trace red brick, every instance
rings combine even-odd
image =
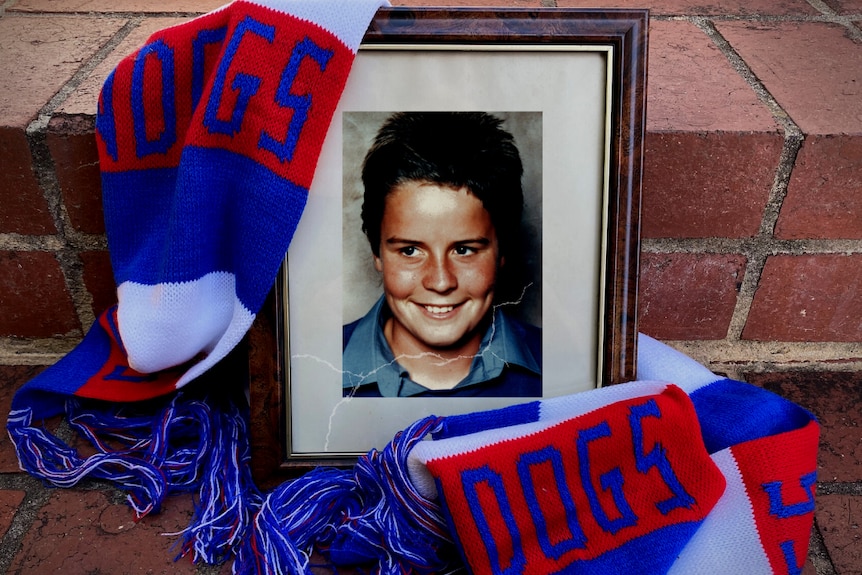
[[[860,528],[860,518],[862,518],[862,496],[856,495],[830,494],[817,497],[817,508],[815,512],[815,516],[822,535],[824,543],[838,575],[851,575],[858,574],[862,565],[862,528]]]
[[[80,327],[71,298],[66,288],[64,278],[57,261],[51,254],[43,252],[8,252],[0,252],[0,336],[31,337],[47,337],[63,335],[80,335]]]
[[[728,62],[726,58],[703,31],[687,21],[654,21],[650,22],[649,55],[649,74],[647,126],[649,131],[679,131],[762,132],[778,134],[779,129],[770,112],[758,99],[753,91]]]
[[[846,342],[862,341],[862,255],[776,255],[767,260],[743,333],[743,339],[779,341]]]
[[[105,310],[117,302],[116,286],[114,279],[109,254],[105,251],[89,251],[81,252],[80,257],[84,265],[83,276],[86,287],[93,299],[93,314],[98,317]]]
[[[782,146],[782,138],[776,134],[726,133],[719,132],[701,133],[648,133],[646,138],[643,188],[642,233],[645,238],[673,237],[679,238],[726,237],[738,238],[751,237],[757,233],[762,219],[764,207],[769,195]]]
[[[18,507],[26,495],[24,491],[10,490],[0,490],[0,537],[4,537],[10,526]]]
[[[72,226],[80,232],[92,234],[104,233],[104,218],[102,210],[101,188],[97,149],[93,132],[93,120],[65,118],[53,118],[47,137],[47,143],[52,156],[59,185]]]
[[[0,413],[2,413],[2,423],[5,430],[8,415],[10,411],[13,397],[18,389],[44,369],[43,366],[0,366]],[[20,471],[17,456],[7,433],[1,433],[0,438],[0,473],[12,473]]]
[[[824,0],[825,3],[839,14],[844,15],[853,15],[862,13],[862,0]]]
[[[9,11],[34,12],[96,12],[121,13],[125,12],[140,13],[178,12],[201,13],[216,9],[227,3],[223,0],[171,0],[155,3],[148,0],[126,0],[119,2],[112,0],[21,0],[8,9]]]
[[[859,392],[862,387],[862,372],[814,372],[797,370],[781,373],[749,374],[744,378],[749,382],[767,389],[785,397],[812,412],[817,418],[820,425],[820,444],[818,452],[818,480],[822,482],[862,482],[862,397]]]
[[[24,130],[20,128],[11,128],[0,126],[0,233],[13,233],[38,235],[56,233],[56,229],[46,201],[31,167],[32,157]],[[0,110],[0,122],[2,122],[2,110]]]
[[[728,0],[720,2],[704,2],[704,0],[670,0],[662,2],[647,2],[640,0],[603,0],[599,3],[595,0],[557,0],[556,5],[560,7],[588,7],[593,8],[598,5],[609,8],[649,8],[651,13],[657,15],[733,15],[737,16],[756,15],[809,15],[818,13],[803,0]]]
[[[123,20],[112,18],[55,16],[34,18],[7,13],[0,21],[0,75],[4,80],[0,85],[0,118],[3,125],[23,128],[33,120],[48,101],[75,73],[123,24]]]
[[[66,117],[77,123],[90,123],[89,131],[93,132],[92,123],[95,117],[99,95],[104,81],[122,59],[144,45],[150,36],[159,30],[185,22],[189,18],[173,18],[153,17],[142,21],[139,26],[132,30],[93,70],[76,88],[62,104],[57,108],[55,116]]]
[[[747,261],[743,255],[697,254],[672,253],[668,254],[644,253],[641,259],[639,294],[639,330],[659,339],[672,340],[698,340],[721,339],[726,336],[737,298],[737,291]]]
[[[408,6],[417,7],[426,6],[430,7],[449,6],[467,6],[490,7],[533,7],[537,8],[541,6],[541,0],[472,0],[468,3],[460,3],[456,0],[396,0],[391,3],[395,6]]]
[[[689,22],[653,20],[650,31],[650,63],[648,101],[648,132],[645,144],[642,232],[645,237],[751,237],[758,231],[783,144],[783,135],[771,114],[705,33]]]
[[[196,567],[187,559],[174,562],[176,537],[167,537],[162,534],[176,532],[186,527],[191,517],[193,508],[190,496],[170,498],[161,514],[148,516],[137,523],[131,522],[131,511],[125,503],[111,503],[104,491],[54,490],[48,503],[41,508],[30,530],[25,534],[20,549],[13,559],[10,571],[23,575],[41,575],[47,573],[109,573],[119,575],[151,573],[156,574],[194,574]]]
[[[0,172],[0,232],[11,232],[27,234],[44,234],[56,231],[32,169],[32,157],[23,131],[50,99],[122,24],[116,19],[88,17],[65,17],[55,16],[43,18],[24,17],[7,12],[0,22],[0,75],[4,80],[0,84],[0,157],[2,161]]]
[[[678,0],[649,6],[650,3],[634,0],[606,0],[600,3],[604,7],[628,7],[633,8],[650,7],[657,14],[668,14],[703,15],[718,14],[749,15],[757,14],[768,15],[807,15],[816,14],[813,8],[802,0],[755,0],[746,3],[742,1],[706,4],[700,0]],[[173,0],[156,4],[142,0],[131,0],[118,4],[109,0],[21,0],[9,9],[10,11],[57,12],[73,11],[82,12],[95,11],[104,12],[199,12],[211,10],[225,4],[219,0]],[[455,0],[438,0],[432,3],[428,0],[394,0],[393,5],[415,6],[426,5],[516,6],[521,5],[539,6],[542,0],[471,0],[469,4]],[[556,5],[562,7],[596,7],[595,0],[557,0]]]
[[[862,52],[842,25],[813,22],[776,22],[772,23],[720,22],[715,25],[738,52],[777,101],[806,134],[862,134]]]
[[[807,238],[828,239],[862,239],[862,137],[839,136],[825,137],[813,136],[807,138],[797,158],[775,231],[776,236],[783,239],[803,239]]]

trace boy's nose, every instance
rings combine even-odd
[[[423,285],[427,290],[443,293],[449,292],[457,287],[457,277],[451,268],[451,263],[446,257],[434,257],[429,259],[423,279]]]

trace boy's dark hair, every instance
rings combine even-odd
[[[362,171],[364,198],[361,213],[363,231],[369,240],[374,255],[379,256],[381,226],[386,196],[398,185],[413,180],[448,186],[457,189],[465,187],[480,200],[489,214],[497,234],[501,255],[506,255],[518,244],[523,206],[523,192],[521,182],[523,168],[520,156],[512,135],[501,127],[503,121],[487,113],[465,112],[434,112],[420,113],[409,112],[394,114],[383,124],[365,158]]]

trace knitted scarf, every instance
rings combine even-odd
[[[718,377],[681,354],[643,335],[639,341],[638,382],[481,413],[422,419],[395,436],[390,445],[362,456],[352,470],[320,468],[263,494],[253,483],[249,469],[248,415],[242,388],[210,367],[226,361],[251,324],[275,278],[305,204],[318,155],[357,48],[379,1],[239,0],[219,10],[155,34],[141,49],[121,62],[106,81],[99,100],[97,127],[107,233],[118,292],[118,304],[101,315],[78,347],[16,392],[7,426],[23,469],[55,486],[70,487],[90,477],[122,486],[137,516],[156,512],[168,494],[194,492],[196,513],[182,536],[181,554],[212,564],[232,559],[234,573],[310,573],[310,552],[316,547],[335,565],[363,565],[378,573],[442,573],[466,568],[473,573],[800,574],[813,518],[818,425],[807,411],[762,389]],[[41,421],[62,413],[94,450],[85,457],[44,428]]]
[[[417,444],[408,459],[412,483],[424,497],[440,499],[448,525],[473,573],[696,574],[729,573],[799,575],[805,562],[814,509],[818,425],[810,413],[777,395],[744,383],[718,377],[689,358],[642,334],[639,339],[638,370],[641,381],[489,412],[444,418],[436,426],[434,440]]]
[[[128,488],[132,506],[140,516],[156,510],[166,494],[183,490],[200,491],[202,499],[188,545],[213,561],[242,535],[255,489],[236,464],[246,456],[245,418],[229,400],[174,394],[225,358],[246,334],[272,286],[304,208],[321,147],[359,45],[373,15],[385,0],[352,0],[338,3],[319,0],[238,0],[215,11],[152,35],[139,50],[122,60],[103,85],[98,103],[96,130],[107,235],[119,304],[101,314],[78,347],[16,392],[7,426],[23,468],[55,485],[71,486],[88,477],[113,481]],[[83,459],[39,423],[66,410],[71,424],[94,442],[100,453]],[[80,404],[82,398],[127,404],[117,411],[111,404]],[[195,387],[217,391],[223,384],[211,379]],[[167,401],[169,406],[154,416],[151,408]],[[214,545],[190,540],[220,538]]]

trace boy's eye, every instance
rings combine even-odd
[[[455,248],[455,253],[458,255],[469,255],[475,253],[476,249],[472,247],[464,245],[460,245]]]
[[[413,256],[417,254],[418,250],[415,246],[406,246],[399,249],[400,253],[405,256],[409,256],[407,257]]]

